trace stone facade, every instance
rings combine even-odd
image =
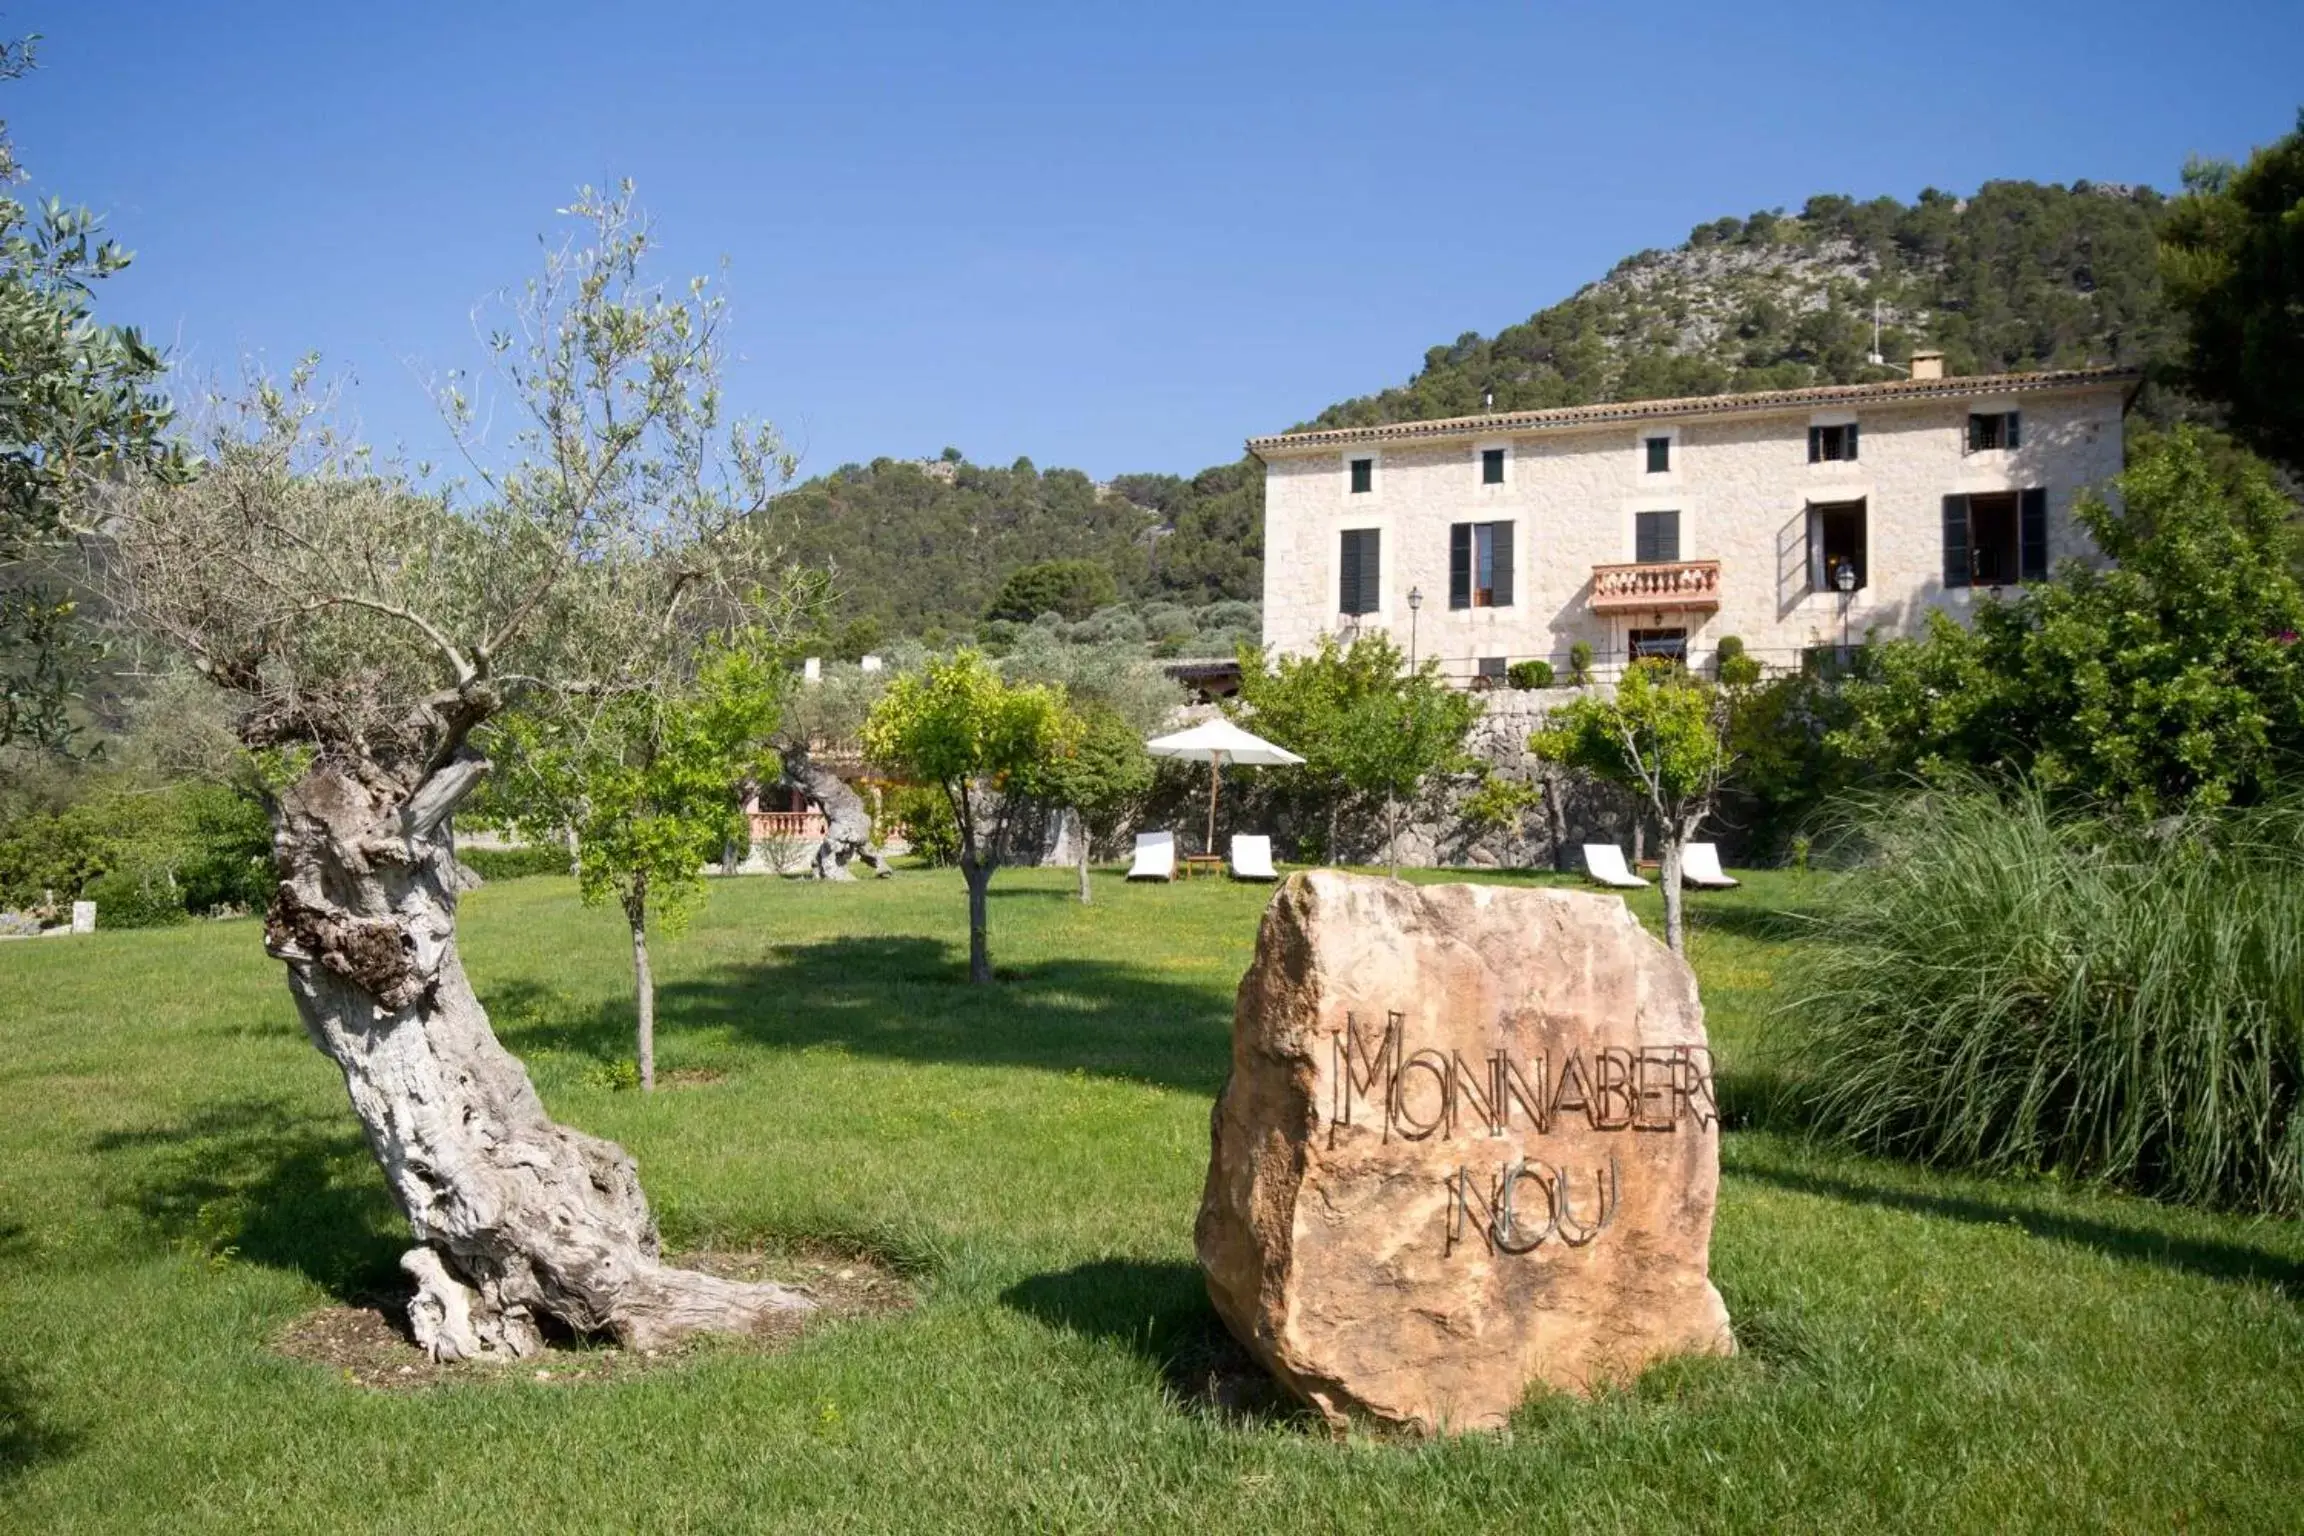
[[[2083,490],[2105,488],[2122,466],[2122,413],[2135,376],[2115,369],[1934,379],[1328,430],[1256,439],[1248,446],[1266,463],[1264,642],[1280,654],[1306,650],[1321,634],[1385,628],[1405,647],[1411,636],[1408,591],[1424,596],[1414,627],[1418,652],[1468,680],[1482,659],[1548,659],[1564,676],[1572,643],[1589,642],[1604,671],[1625,656],[1632,629],[1686,629],[1688,659],[1701,665],[1730,634],[1766,665],[1792,666],[1806,648],[1834,646],[1849,638],[1916,634],[1932,609],[1963,616],[1994,588],[1946,585],[1945,497],[2045,489],[2049,561],[2093,555],[2071,513]],[[1637,514],[1678,511],[1680,563],[1718,561],[1717,586],[1694,606],[1594,611],[1595,568],[1634,562]],[[1510,605],[1451,609],[1451,525],[1511,522],[1514,586]],[[1846,600],[1825,581],[1810,507],[1863,502],[1865,584]],[[1363,528],[1381,532],[1381,560],[1373,611],[1356,619],[1340,612],[1341,534]],[[2020,413],[2019,447],[1969,450],[1970,413]],[[1858,424],[1855,460],[1810,462],[1809,429]],[[1670,469],[1649,471],[1646,439],[1668,437]],[[1503,483],[1483,484],[1483,451],[1503,451]],[[1366,492],[1351,490],[1353,459],[1374,460]]]

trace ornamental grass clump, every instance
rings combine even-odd
[[[2296,1107],[2304,1070],[2304,804],[2142,823],[2055,810],[2031,789],[2002,794],[1971,786],[1864,803],[1848,822],[1861,827],[1862,867],[1832,882],[1820,935],[1796,964],[1787,1016],[1798,1056],[1794,1074],[1820,1127],[1871,1150],[1937,1163],[2085,1178],[2186,1202],[2292,1214],[2304,1209],[2304,1131]]]

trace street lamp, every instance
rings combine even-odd
[[[1407,595],[1407,602],[1411,612],[1411,633],[1410,666],[1411,674],[1416,670],[1417,639],[1417,620],[1422,601],[1421,589],[1413,585]]]
[[[1843,639],[1840,660],[1843,669],[1847,668],[1849,640],[1848,633],[1849,609],[1857,582],[1857,577],[1851,561],[1841,560],[1834,573],[1833,582],[1840,595],[1843,626]]]

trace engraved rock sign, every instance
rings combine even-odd
[[[1718,1116],[1695,976],[1612,897],[1572,891],[1463,885],[1426,887],[1318,870],[1290,877],[1270,903],[1237,1001],[1231,1074],[1217,1105],[1196,1245],[1216,1310],[1259,1361],[1335,1423],[1356,1414],[1436,1432],[1499,1427],[1535,1382],[1581,1394],[1671,1354],[1733,1352],[1727,1312],[1707,1273],[1718,1169]]]

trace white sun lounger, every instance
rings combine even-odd
[[[1169,831],[1136,834],[1132,864],[1126,874],[1127,880],[1147,880],[1172,881],[1175,873],[1175,834]]]
[[[1271,838],[1267,835],[1236,835],[1231,838],[1230,853],[1231,874],[1236,880],[1272,881],[1278,878],[1271,856]]]
[[[1589,876],[1597,883],[1611,888],[1626,889],[1646,888],[1652,883],[1637,876],[1628,868],[1622,850],[1614,844],[1598,845],[1583,845],[1583,852]]]
[[[1720,865],[1717,846],[1709,843],[1689,843],[1682,850],[1681,873],[1684,886],[1705,889],[1725,889],[1737,887],[1741,882],[1725,874]]]

